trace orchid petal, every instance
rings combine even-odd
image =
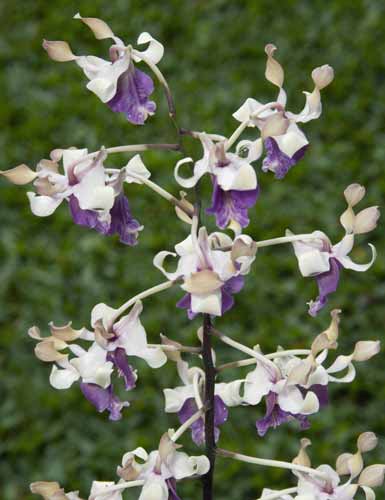
[[[102,20],[97,18],[87,17],[82,17],[79,12],[72,18],[81,20],[83,23],[89,27],[95,36],[96,39],[101,40],[109,38],[115,39],[115,36],[108,24]]]
[[[189,178],[184,178],[179,175],[179,170],[181,166],[187,163],[192,163],[194,159],[187,157],[177,162],[175,167],[174,174],[176,181],[182,186],[186,188],[190,188],[194,187],[199,180],[204,174],[208,172],[208,165],[202,160],[195,163],[194,168],[194,174]]]
[[[13,168],[4,171],[0,171],[0,175],[4,176],[7,179],[14,184],[19,185],[23,185],[27,184],[31,182],[36,178],[38,174],[31,169],[25,164],[21,164]]]
[[[164,54],[164,48],[162,44],[151,36],[148,32],[144,32],[139,35],[137,42],[138,45],[149,44],[147,49],[143,51],[135,50],[135,58],[134,56],[135,61],[140,61],[142,56],[150,60],[154,64],[158,64],[162,58]]]
[[[372,253],[372,257],[369,263],[365,264],[359,264],[352,261],[350,257],[345,256],[347,257],[339,258],[338,260],[344,268],[349,269],[351,269],[358,272],[364,272],[368,270],[374,263],[376,259],[377,255],[377,253],[375,248],[372,244],[368,244],[371,249]]]
[[[48,196],[43,195],[39,196],[32,192],[27,192],[28,200],[29,198],[31,210],[34,215],[41,217],[46,217],[51,215],[61,203],[63,200],[63,198],[55,198]]]
[[[140,180],[135,177],[130,176],[131,173],[137,175],[146,179],[150,178],[151,174],[144,164],[139,153],[129,160],[125,168],[125,174],[126,172],[125,181],[128,183],[132,183],[143,184]]]

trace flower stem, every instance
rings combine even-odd
[[[139,486],[143,486],[143,485],[145,481],[143,480],[137,480],[135,481],[130,481],[122,482],[108,488],[104,489],[102,493],[97,493],[89,497],[89,500],[94,500],[99,497],[102,497],[108,493],[110,493],[122,490],[133,487]]]
[[[259,248],[274,245],[289,243],[296,241],[313,240],[320,240],[320,238],[318,238],[311,234],[301,234],[299,235],[294,235],[282,237],[275,238],[266,240],[258,241],[255,242],[258,249]]]
[[[182,345],[178,346],[163,344],[148,344],[148,347],[155,348],[159,348],[163,350],[163,351],[174,352],[185,352],[197,354],[201,354],[203,350],[199,347],[194,347],[186,346]]]
[[[210,463],[210,470],[202,477],[203,485],[203,500],[213,500],[213,483],[216,452],[214,418],[214,405],[215,383],[215,377],[216,373],[212,356],[211,334],[212,328],[211,320],[209,314],[203,314],[203,360],[205,375],[205,404],[207,407],[205,418],[205,436],[206,454]]]
[[[248,463],[272,467],[287,469],[294,471],[302,472],[308,474],[319,477],[325,480],[325,473],[308,467],[296,464],[289,462],[258,458],[259,457],[253,457],[230,451],[218,448],[216,451],[217,455],[224,457],[231,458]]]
[[[170,439],[174,442],[175,442],[188,430],[191,425],[203,415],[205,411],[205,407],[202,407],[180,426],[177,430],[171,437]]]
[[[280,357],[290,356],[307,355],[312,351],[308,349],[296,349],[298,350],[292,349],[294,350],[289,350],[279,351],[265,355],[263,356],[268,359],[272,359]],[[225,370],[225,369],[242,367],[251,365],[257,363],[257,358],[253,357],[253,358],[244,359],[220,365],[216,368],[217,372]]]

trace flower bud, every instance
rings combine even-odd
[[[304,450],[311,445],[311,441],[307,438],[303,438],[300,442],[300,449],[298,454],[292,461],[292,463],[303,466],[307,467],[311,467],[311,461],[306,451]]]
[[[273,55],[277,48],[274,44],[267,44],[265,47],[265,52],[268,57],[266,65],[265,75],[266,79],[278,87],[282,87],[284,79],[284,72],[279,62],[274,59]]]
[[[383,464],[376,464],[367,467],[363,470],[359,478],[358,483],[363,486],[372,487],[377,487],[382,485],[384,481],[385,467]]]
[[[68,43],[64,41],[52,41],[44,40],[42,46],[47,52],[49,57],[53,60],[59,62],[64,62],[76,60],[78,58],[73,53]]]
[[[363,186],[359,184],[355,183],[350,185],[345,189],[344,194],[347,203],[352,207],[353,207],[360,202],[365,195],[366,191],[364,186]]]
[[[380,216],[380,212],[377,206],[373,206],[365,209],[361,211],[356,215],[353,228],[353,232],[356,234],[362,234],[367,233],[375,229],[377,225],[377,222]]]
[[[375,355],[379,353],[381,346],[380,341],[360,341],[356,343],[355,348],[353,354],[353,360],[359,362],[368,360]]]
[[[327,86],[333,81],[334,77],[334,71],[331,66],[326,64],[320,67],[315,68],[312,72],[312,78],[315,85],[319,90],[323,89]]]
[[[368,452],[372,450],[376,447],[378,443],[378,439],[376,435],[372,432],[366,432],[361,434],[358,438],[357,443],[358,450],[362,453]]]

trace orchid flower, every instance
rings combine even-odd
[[[378,208],[374,206],[363,210],[355,216],[353,208],[363,197],[365,193],[364,187],[354,183],[344,190],[345,198],[348,204],[348,208],[341,217],[341,223],[347,233],[337,245],[332,245],[328,237],[321,231],[313,231],[314,240],[298,241],[293,241],[294,252],[297,258],[301,274],[305,277],[315,277],[319,290],[319,295],[316,300],[309,302],[309,314],[315,316],[327,303],[328,295],[337,290],[341,268],[351,269],[360,272],[365,272],[372,266],[376,258],[376,248],[369,243],[372,253],[372,259],[366,264],[358,264],[352,261],[349,255],[353,248],[355,236],[369,232],[375,229],[380,214]],[[288,235],[293,234],[287,230]]]
[[[164,51],[162,44],[154,39],[149,33],[145,32],[140,34],[137,41],[138,45],[148,44],[147,50],[141,51],[137,50],[129,46],[125,46],[124,42],[114,34],[109,26],[102,20],[95,18],[84,18],[77,14],[73,17],[80,20],[89,27],[98,40],[110,39],[114,42],[109,51],[110,61],[94,56],[78,56],[74,54],[66,41],[44,41],[43,46],[51,59],[60,62],[75,61],[82,69],[89,80],[87,88],[95,94],[115,112],[122,112],[132,124],[143,125],[147,118],[155,113],[156,104],[149,99],[154,89],[153,81],[147,74],[137,69],[134,64],[143,61],[151,67],[155,66],[162,59]]]
[[[203,403],[205,387],[205,373],[201,368],[195,367],[189,367],[188,363],[182,360],[180,354],[176,361],[178,374],[184,385],[173,388],[167,388],[163,390],[165,399],[165,411],[168,413],[177,413],[179,420],[182,424],[203,407]],[[214,423],[215,441],[218,441],[220,433],[219,426],[225,423],[228,418],[228,407],[239,406],[242,402],[240,390],[243,380],[236,380],[229,383],[219,383],[215,384],[214,408]],[[190,426],[191,430],[192,438],[195,444],[200,445],[204,444],[205,440],[205,417],[203,415]]]
[[[51,337],[42,337],[37,327],[32,327],[29,331],[29,335],[39,342],[35,349],[36,356],[43,361],[53,363],[50,379],[51,385],[58,390],[68,389],[75,382],[80,380],[80,387],[84,395],[90,403],[94,405],[99,412],[109,411],[111,420],[120,420],[122,408],[129,406],[129,402],[121,402],[114,393],[111,378],[112,373],[116,368],[118,376],[123,377],[126,391],[131,390],[136,386],[137,374],[126,358],[132,356],[139,357],[145,360],[151,368],[157,368],[163,365],[167,359],[161,349],[148,347],[146,333],[140,321],[139,316],[142,310],[142,304],[137,302],[128,315],[124,316],[107,330],[103,321],[113,310],[104,304],[96,306],[93,311],[92,320],[93,332],[84,329],[80,330],[73,330],[70,324],[63,327],[57,327],[51,324]],[[88,350],[72,342],[77,339],[92,342]],[[66,348],[75,356],[69,360],[68,354],[62,353]]]
[[[43,159],[39,162],[35,172],[26,165],[21,165],[5,171],[1,171],[0,174],[15,184],[23,185],[33,181],[36,191],[27,193],[33,214],[40,217],[50,216],[64,200],[68,201],[71,214],[73,219],[76,224],[94,229],[100,233],[106,235],[118,234],[122,243],[129,245],[137,244],[138,233],[144,228],[132,217],[128,200],[123,191],[123,182],[141,184],[140,178],[147,179],[151,175],[144,165],[139,155],[135,155],[119,173],[108,174],[104,166],[104,162],[107,156],[106,150],[102,149],[96,154],[88,154],[88,149],[77,149],[52,150],[50,160]],[[59,163],[62,159],[63,173],[59,173]]]
[[[339,318],[340,310],[333,310],[331,314],[332,320],[327,330],[317,336],[313,342],[308,356],[302,359],[292,354],[277,351],[276,356],[263,362],[263,358],[258,358],[256,368],[247,375],[245,381],[244,402],[253,405],[258,405],[264,396],[266,403],[266,415],[256,423],[258,434],[262,437],[270,427],[275,428],[288,421],[294,419],[298,420],[302,429],[309,428],[308,415],[314,414],[328,403],[328,382],[351,383],[355,377],[355,369],[352,361],[360,362],[368,360],[380,351],[380,341],[358,341],[351,355],[339,355],[327,369],[323,366],[328,356],[330,349],[336,349],[337,345]],[[348,369],[344,376],[337,378],[334,374]]]
[[[280,64],[274,57],[276,47],[272,44],[268,44],[265,48],[267,59],[265,78],[279,89],[277,98],[273,106],[265,105],[252,98],[248,98],[242,106],[233,114],[234,118],[249,127],[257,127],[261,133],[261,138],[254,141],[244,141],[243,146],[251,148],[260,148],[263,140],[267,153],[262,166],[262,170],[275,172],[275,178],[282,179],[292,167],[304,156],[309,143],[306,137],[297,124],[307,122],[319,118],[322,111],[321,96],[320,91],[331,83],[334,77],[334,71],[328,64],[314,69],[311,76],[315,86],[311,93],[305,91],[306,102],[302,111],[296,115],[286,110],[287,95],[283,88],[284,72]]]
[[[185,158],[179,161],[175,168],[175,178],[180,185],[186,188],[192,188],[204,174],[210,174],[213,185],[212,206],[205,211],[216,216],[216,222],[219,228],[225,228],[228,224],[235,223],[241,227],[245,227],[249,224],[248,209],[254,206],[258,197],[259,188],[255,171],[250,163],[258,159],[262,152],[261,148],[250,148],[247,157],[243,158],[237,153],[227,152],[225,137],[222,141],[214,142],[208,134],[201,133],[197,134],[203,146],[203,158],[195,163],[193,176],[189,178],[180,177],[179,171],[181,166],[194,160],[190,158]]]
[[[155,257],[153,263],[170,281],[183,280],[181,287],[187,294],[178,302],[177,307],[186,308],[188,312],[188,316],[191,320],[199,313],[205,313],[220,316],[230,309],[234,303],[233,294],[238,292],[242,289],[244,282],[243,276],[249,272],[251,264],[255,258],[256,248],[252,239],[245,235],[237,236],[234,241],[228,236],[218,232],[208,235],[205,227],[201,227],[197,235],[197,218],[194,217],[190,235],[183,241],[175,246],[176,253],[165,251],[159,252]],[[176,272],[168,272],[163,266],[165,259],[169,256],[179,257]],[[220,250],[221,246],[227,250]]]
[[[322,465],[314,469],[315,474],[295,471],[294,473],[298,478],[297,494],[295,497],[289,496],[275,497],[271,496],[271,498],[286,498],[289,500],[301,500],[305,499],[318,500],[352,500],[356,498],[360,488],[362,489],[367,500],[375,500],[374,488],[382,485],[384,480],[385,465],[381,464],[372,465],[364,468],[363,454],[372,450],[377,446],[378,440],[374,433],[370,432],[365,432],[358,437],[357,444],[357,452],[354,454],[348,453],[344,453],[337,458],[335,469],[328,465]],[[310,468],[311,463],[308,455],[305,449],[312,443],[307,439],[301,440],[301,447],[299,455],[292,462],[299,465],[304,465]],[[349,475],[349,479],[342,484],[341,477],[345,475]],[[269,498],[266,490],[262,498]]]

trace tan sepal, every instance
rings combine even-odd
[[[378,220],[380,216],[380,212],[378,206],[373,206],[365,209],[361,211],[356,215],[353,227],[353,232],[356,234],[364,234],[370,232],[376,228]]]
[[[349,453],[343,453],[337,458],[336,463],[336,472],[340,475],[347,475],[351,473],[351,472],[348,465],[353,456],[353,454]]]
[[[360,341],[356,343],[352,360],[360,362],[365,361],[371,359],[372,357],[380,352],[381,346],[380,341]]]
[[[362,486],[373,487],[377,487],[382,485],[384,481],[385,467],[383,464],[375,464],[365,468],[362,472],[359,477],[358,484]]]
[[[24,185],[29,183],[33,181],[37,177],[37,173],[24,164],[22,164],[13,168],[4,171],[0,171],[0,175],[4,176],[4,177],[14,184],[19,185]]]
[[[74,55],[68,43],[64,41],[52,41],[44,40],[42,45],[51,59],[58,62],[65,62],[72,61],[77,59],[77,55]]]
[[[66,347],[66,344],[61,341],[56,340],[51,337],[50,340],[44,340],[36,345],[34,350],[36,357],[42,361],[47,362],[54,362],[64,359],[68,356],[58,352],[58,349],[62,349]]]
[[[331,343],[330,340],[327,335],[325,331],[324,333],[319,334],[314,340],[311,346],[311,350],[313,357],[316,357],[318,353],[324,350],[324,349],[328,349],[335,348],[336,344],[335,343]]]
[[[79,338],[81,334],[82,330],[74,330],[71,326],[72,323],[70,321],[67,325],[61,326],[57,326],[52,322],[49,323],[51,333],[55,338],[65,342],[70,342],[75,340]]]
[[[311,467],[311,461],[305,449],[311,445],[311,441],[307,438],[303,438],[300,442],[300,449],[298,454],[292,461],[292,463],[303,466],[307,467]]]
[[[344,229],[345,229],[346,233],[350,234],[354,232],[355,214],[351,206],[349,205],[348,207],[343,213],[340,218],[340,222]]]
[[[92,18],[82,17],[78,12],[74,17],[74,19],[80,19],[83,23],[89,27],[94,34],[95,38],[99,40],[110,38],[114,38],[114,34],[108,24],[102,20],[98,18]]]
[[[274,57],[274,53],[278,48],[273,44],[267,44],[265,47],[265,52],[268,56],[267,58],[265,74],[266,79],[272,83],[280,88],[282,87],[284,79],[284,72],[282,67],[278,61]]]
[[[366,191],[364,186],[363,186],[359,184],[355,183],[350,185],[344,190],[344,196],[346,200],[347,204],[353,207],[360,202],[365,195]]]
[[[357,440],[357,446],[358,450],[362,453],[365,453],[370,451],[376,448],[378,443],[378,439],[376,435],[372,432],[366,432],[361,434],[360,434]]]
[[[186,194],[184,191],[180,191],[180,201],[183,206],[186,210],[186,211],[182,209],[178,206],[176,204],[175,209],[176,213],[179,219],[188,224],[192,224],[192,218],[185,212],[193,213],[194,211],[194,207],[186,198]]]
[[[185,279],[184,283],[181,288],[189,293],[196,294],[206,294],[211,293],[221,288],[224,284],[219,278],[218,274],[213,271],[209,270],[203,270],[192,274],[191,276]]]
[[[178,348],[182,347],[181,344],[168,338],[165,334],[160,334],[161,339],[161,343],[162,345],[171,346]],[[164,352],[166,356],[170,361],[177,362],[181,360],[181,355],[179,351],[164,351]]]
[[[36,326],[32,326],[32,327],[28,329],[28,335],[35,340],[41,340],[44,338],[41,336],[41,332],[40,329]]]
[[[170,437],[169,432],[165,432],[162,436],[160,440],[158,449],[159,455],[161,462],[166,462],[167,458],[174,453],[176,449],[181,448],[182,446],[172,441]]]
[[[328,64],[318,67],[313,70],[311,75],[314,83],[316,87],[320,90],[327,86],[333,81],[334,77],[334,69]]]
[[[348,461],[347,464],[351,477],[354,478],[358,476],[361,472],[363,468],[364,465],[361,452],[357,451]]]
[[[253,241],[249,244],[242,240],[242,238],[238,238],[232,246],[231,253],[231,258],[233,262],[236,262],[238,258],[245,257],[254,257],[257,252],[257,245],[255,241]]]
[[[272,137],[282,135],[286,132],[290,123],[289,120],[284,117],[282,112],[278,112],[266,120],[261,130],[261,134],[262,138]]]
[[[288,376],[287,380],[288,384],[295,384],[306,385],[311,374],[313,370],[314,364],[314,360],[312,356],[310,356],[302,361],[291,370]]]
[[[114,333],[109,333],[105,328],[103,324],[103,321],[100,319],[95,322],[94,327],[95,340],[101,347],[106,348],[107,344],[108,344],[108,340],[114,337]]]
[[[56,496],[56,495],[61,493],[65,496],[60,497],[67,500],[67,498],[64,493],[60,486],[58,482],[50,482],[41,481],[35,482],[30,484],[30,491],[34,494],[41,495],[44,499],[49,500],[55,495],[54,499],[56,500],[56,498],[60,499],[61,498]]]
[[[141,471],[134,467],[136,463],[134,458],[133,457],[129,459],[128,459],[124,465],[122,466],[118,466],[116,471],[118,476],[124,480],[127,481],[133,481],[137,479]]]
[[[332,319],[330,324],[328,328],[325,332],[328,337],[330,341],[330,342],[334,344],[334,348],[338,347],[337,346],[336,342],[338,338],[339,332],[340,315],[342,311],[339,309],[333,309],[330,314]]]

